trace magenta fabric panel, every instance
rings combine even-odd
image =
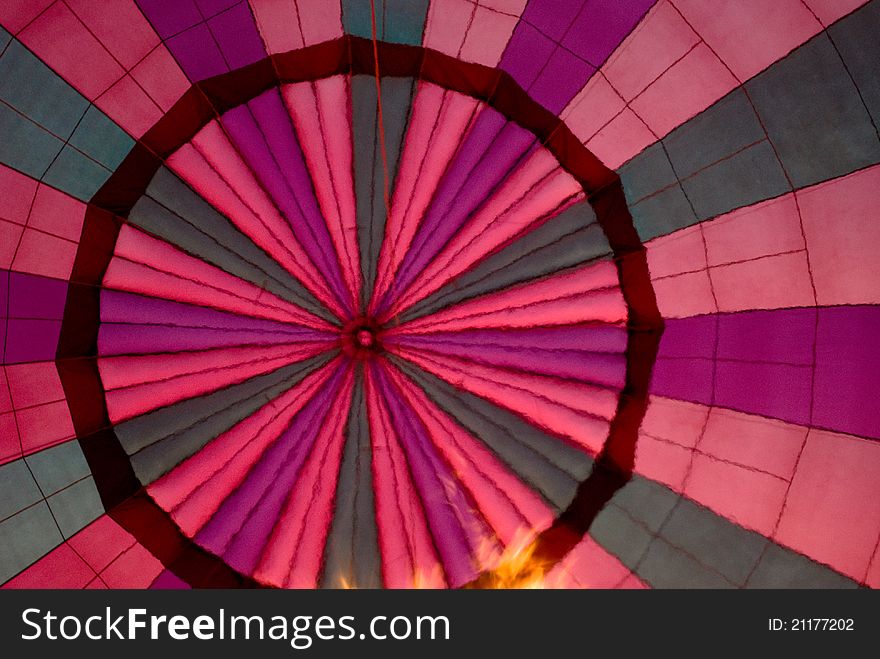
[[[236,69],[259,60],[266,56],[266,51],[258,32],[247,0],[232,3],[228,0],[162,0],[138,0],[138,4],[189,78],[196,81]]]

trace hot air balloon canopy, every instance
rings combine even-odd
[[[877,194],[880,184],[879,0],[177,0],[11,0],[0,7],[0,582],[11,588],[357,587],[844,588],[880,585],[880,348]]]

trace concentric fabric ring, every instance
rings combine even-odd
[[[84,239],[80,242],[60,342],[63,357],[87,357],[66,363],[73,367],[60,369],[63,384],[76,404],[72,407],[73,421],[103,501],[112,517],[128,530],[178,575],[194,585],[253,584],[255,582],[269,585],[314,585],[322,578],[331,583],[339,578],[357,582],[354,574],[322,574],[327,562],[341,550],[333,545],[333,538],[326,547],[312,548],[312,560],[296,554],[297,547],[276,549],[276,552],[287,551],[283,559],[269,559],[257,537],[270,544],[273,540],[276,548],[283,544],[271,532],[280,521],[252,530],[247,540],[235,545],[241,525],[254,517],[234,517],[243,520],[232,530],[217,521],[224,514],[235,516],[237,510],[251,510],[253,516],[255,503],[248,504],[236,500],[233,508],[214,512],[214,518],[206,512],[194,513],[194,508],[207,505],[203,497],[200,504],[189,505],[190,512],[196,515],[187,517],[181,510],[187,507],[186,497],[198,497],[196,483],[186,487],[175,483],[175,474],[185,474],[187,466],[198,461],[198,451],[178,468],[175,463],[155,465],[156,458],[143,460],[144,450],[149,448],[141,437],[142,445],[135,447],[127,442],[124,428],[121,441],[118,433],[112,429],[120,424],[136,425],[138,417],[149,415],[158,406],[171,405],[171,411],[186,405],[186,397],[173,392],[180,386],[182,373],[166,373],[170,386],[163,389],[161,383],[140,385],[148,391],[139,394],[137,385],[125,380],[125,374],[138,359],[125,360],[121,373],[112,366],[114,353],[125,355],[133,350],[159,349],[148,340],[139,349],[137,337],[127,335],[129,330],[137,331],[137,326],[117,328],[109,338],[106,334],[99,337],[103,322],[132,322],[132,316],[144,316],[142,322],[159,322],[160,314],[185,313],[182,308],[140,309],[147,302],[134,299],[110,299],[107,293],[101,293],[101,285],[124,290],[129,288],[139,293],[163,297],[161,283],[145,285],[153,288],[143,288],[137,279],[146,275],[141,270],[129,281],[121,271],[119,256],[123,252],[127,263],[140,259],[154,268],[158,262],[149,253],[160,245],[147,239],[135,237],[131,227],[139,224],[139,218],[145,216],[143,195],[156,188],[157,179],[161,178],[162,156],[174,161],[174,153],[181,153],[180,148],[192,144],[192,139],[215,118],[215,108],[222,116],[224,110],[231,111],[279,85],[333,80],[335,75],[367,73],[375,68],[370,42],[350,36],[315,48],[279,54],[238,71],[211,78],[195,86],[145,136],[141,143],[145,146],[135,148],[91,201],[85,220]],[[509,76],[492,69],[455,60],[424,48],[379,43],[379,63],[382,76],[394,76],[398,79],[418,76],[422,84],[435,83],[440,88],[487,102],[508,120],[533,132],[586,193],[618,266],[612,266],[613,287],[619,279],[626,306],[616,322],[630,323],[625,360],[618,375],[604,375],[606,386],[617,384],[625,393],[617,400],[616,394],[610,403],[613,415],[606,445],[604,431],[597,436],[599,441],[589,447],[571,431],[568,440],[576,445],[580,441],[583,458],[589,464],[589,455],[602,452],[602,465],[616,477],[611,479],[619,487],[631,474],[637,429],[644,410],[649,374],[661,327],[647,274],[644,251],[633,228],[617,177],[603,166],[577,140],[560,121],[529,98]],[[329,351],[330,356],[340,349],[340,342],[333,339],[333,328],[338,326],[344,362],[362,364],[358,367],[342,367],[338,358],[326,357],[322,368],[333,376],[323,386],[328,392],[338,388],[345,392],[335,402],[342,410],[351,409],[351,397],[363,397],[361,378],[366,377],[370,391],[392,386],[386,375],[386,368],[399,376],[415,366],[425,376],[426,372],[415,365],[431,368],[431,356],[438,353],[406,352],[406,324],[400,326],[401,314],[392,310],[383,319],[380,307],[372,317],[378,320],[364,319],[363,313],[369,313],[369,305],[359,311],[352,306],[345,308],[341,305],[353,304],[338,293],[344,289],[338,286],[335,303],[339,319],[331,316],[329,322],[307,313],[311,320],[304,320],[300,313],[298,321],[313,325],[323,336],[310,337],[318,346],[305,352],[289,351],[262,370],[244,376],[234,374],[226,379],[211,370],[211,382],[195,385],[200,396],[210,395],[213,390],[246,386],[249,381],[260,379],[262,373],[271,373],[279,364],[320,359],[321,354]],[[480,552],[487,552],[488,544],[498,542],[494,534],[506,524],[507,542],[512,540],[510,520],[502,520],[498,512],[495,531],[489,529],[468,539],[469,545],[457,548],[444,547],[443,518],[436,513],[429,531],[442,560],[433,562],[422,557],[422,565],[412,558],[402,571],[393,561],[383,558],[384,583],[401,587],[421,576],[436,584],[462,585],[490,567],[488,552],[484,558]],[[544,538],[556,538],[548,546],[559,561],[589,528],[589,519],[573,514],[577,506],[585,506],[583,500],[571,506],[575,492],[570,489],[553,503],[562,509],[571,508],[560,525],[548,530]],[[565,331],[565,313],[572,314],[564,309],[562,321],[550,313],[543,316],[551,326],[556,325],[562,332],[546,329],[543,338],[538,333],[530,344],[539,349],[542,340],[551,342],[546,346],[552,349],[560,340],[584,342],[590,335],[608,330],[586,328],[578,333],[577,325]],[[260,484],[281,487],[282,452],[277,450],[273,459],[265,457],[283,442],[275,436],[265,438],[262,462],[257,462],[257,469],[265,462],[274,475]],[[383,341],[395,344],[398,347],[389,351],[388,361],[377,354],[371,359],[375,347],[367,323],[378,322],[381,327],[377,336],[387,335]],[[543,322],[532,315],[532,318],[511,319],[507,331],[509,333],[518,325],[526,332],[519,338],[528,342],[530,329]],[[440,325],[448,330],[435,337],[454,336],[456,331],[475,329],[466,322],[451,319]],[[527,290],[520,304],[526,304],[526,311],[535,314],[528,305],[544,304],[554,296],[542,290],[536,299]],[[411,406],[421,397],[429,412],[433,407],[424,392],[397,390]],[[534,528],[521,516],[522,527],[516,533],[534,533],[546,525],[548,517],[533,517]],[[390,532],[379,540],[384,543],[381,554],[393,554],[404,549],[392,543],[406,541],[391,536]],[[599,495],[590,484],[581,492],[580,498],[610,497],[616,488],[605,486]],[[585,312],[575,313],[574,323],[590,322],[592,313],[597,322],[602,316],[589,308],[589,299],[584,302]],[[345,433],[352,434],[351,428],[359,422],[353,412],[347,423],[336,428],[337,445]],[[361,559],[356,557],[368,553],[360,549],[348,559],[351,572],[365,573],[363,565],[351,565]],[[571,373],[568,377],[603,382],[602,373]],[[595,266],[587,266],[588,287],[609,285],[590,283],[589,278],[601,281],[607,276],[595,273]],[[364,335],[371,340],[360,346],[349,347],[346,336]],[[477,323],[476,327],[485,327],[483,333],[497,331],[498,320]],[[212,558],[211,555],[232,555],[232,569]],[[391,366],[393,360],[409,357],[409,364],[400,371]],[[381,580],[376,573],[360,578],[369,585],[377,585]],[[231,351],[219,354],[220,361],[213,362],[215,368],[223,368],[223,360],[234,357]],[[164,515],[167,512],[186,527],[182,534]],[[309,564],[307,569],[284,574],[291,564]],[[503,248],[504,236],[488,243],[490,250]],[[152,368],[162,369],[162,362],[173,361],[171,356],[152,361]],[[321,450],[320,442],[332,441],[331,437],[316,437],[313,452]],[[195,295],[193,303],[210,306],[210,298]],[[443,478],[445,468],[435,463],[433,478]],[[232,498],[244,491],[244,482],[224,496]],[[552,287],[564,286],[566,275],[556,281],[550,276],[549,283]],[[424,502],[427,490],[418,490],[428,518],[432,512]],[[474,496],[457,484],[455,488],[462,491],[452,497]],[[392,404],[396,395],[386,389],[386,405]],[[340,483],[340,492],[363,484]],[[587,507],[599,511],[602,501],[587,502]],[[182,348],[166,341],[162,344],[167,351]],[[333,278],[321,282],[329,295]],[[309,437],[304,426],[293,439]],[[545,497],[555,485],[542,482]],[[249,434],[237,450],[243,450],[252,440]],[[296,495],[289,493],[287,507],[295,505]],[[320,291],[320,285],[312,283],[310,291],[303,293],[306,298],[309,292]],[[164,296],[173,297],[181,293],[171,287]],[[132,245],[120,248],[119,240],[126,237]],[[469,510],[473,503],[462,499],[462,510]],[[468,359],[467,343],[458,349],[465,351],[459,354]],[[333,498],[325,496],[325,515]],[[258,309],[268,323],[272,314]],[[559,425],[555,432],[564,437],[564,425]],[[496,371],[495,378],[504,378],[507,371]],[[220,437],[232,437],[235,426]],[[514,382],[524,376],[509,372]],[[564,267],[576,277],[578,268]],[[140,493],[141,482],[147,485],[146,494]],[[292,469],[289,456],[283,469]],[[184,487],[186,494],[182,496],[175,488]],[[383,409],[378,400],[369,404]],[[247,424],[248,417],[239,422],[238,427]],[[432,437],[433,442],[443,442],[442,437]],[[373,469],[378,477],[382,472],[375,465]],[[568,340],[562,333],[576,333]],[[505,399],[493,399],[504,407]],[[269,407],[253,412],[256,417]],[[341,458],[337,457],[337,468],[342,468]],[[443,432],[443,426],[435,427],[434,432]],[[570,207],[572,201],[558,200]],[[287,418],[295,424],[296,414]],[[310,255],[313,263],[321,258]],[[130,402],[117,402],[124,396]],[[416,480],[416,486],[429,487]],[[541,221],[540,215],[528,220]],[[334,446],[339,457],[341,446]],[[577,281],[571,291],[578,292]],[[330,308],[323,309],[325,319]],[[320,370],[311,373],[316,376],[323,372]],[[539,158],[542,147],[536,147]],[[352,389],[356,380],[358,392]],[[319,305],[311,306],[320,313]],[[342,376],[341,368],[350,375]],[[212,446],[222,443],[218,438]],[[488,453],[480,460],[490,459]],[[434,291],[443,287],[435,284]],[[380,444],[373,440],[374,449]],[[378,370],[376,364],[386,365]],[[406,380],[397,383],[404,387]],[[410,438],[400,437],[403,443]],[[153,229],[154,224],[142,228]],[[269,351],[265,346],[257,350]],[[516,369],[528,367],[512,365]],[[330,477],[322,473],[322,480]],[[330,532],[324,528],[324,537]],[[216,488],[211,496],[217,497]],[[307,414],[308,406],[301,411]]]

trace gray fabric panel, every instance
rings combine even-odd
[[[88,201],[111,176],[111,172],[96,162],[92,160],[70,146],[65,146],[46,172],[41,180],[83,201]]]
[[[601,227],[596,223],[595,215],[586,201],[572,206],[533,231],[477,265],[401,315],[402,322],[431,313],[450,305],[522,282],[528,281],[608,255],[612,253]]]
[[[12,35],[1,26],[0,25],[0,54],[8,46],[12,39]]]
[[[744,584],[753,567],[757,562],[768,541],[765,537],[736,525],[726,519],[682,497],[662,530],[662,536],[673,545],[683,550],[687,554],[698,558],[701,563],[719,573],[734,584],[740,585]]]
[[[60,544],[63,539],[44,501],[0,522],[0,546],[4,547],[0,555],[0,583],[7,581]]]
[[[720,575],[708,569],[685,553],[672,546],[662,539],[657,539],[651,544],[645,557],[640,564],[638,572],[640,577],[656,588],[733,588],[736,586],[727,581]]]
[[[759,534],[743,528],[710,510],[684,498],[662,485],[639,476],[635,476],[615,494],[610,504],[600,512],[590,529],[590,536],[642,579],[656,588],[810,587],[852,587],[852,581],[832,570],[778,545]]]
[[[880,2],[876,1],[867,4],[829,28],[828,33],[843,58],[849,72],[853,78],[872,117],[875,126],[880,125],[880,77],[877,72],[880,60]]]
[[[341,577],[359,589],[382,587],[381,563],[376,523],[372,476],[372,452],[362,374],[358,371],[346,433],[346,442],[339,474],[332,525],[325,550],[324,565],[321,583],[324,588],[336,588],[342,586]]]
[[[88,464],[77,441],[71,441],[42,451],[25,458],[42,492],[47,497],[77,481],[90,475]]]
[[[95,106],[90,106],[76,128],[70,140],[70,144],[111,170],[116,169],[134,145],[134,141],[122,129]]]
[[[630,210],[635,227],[642,240],[646,241],[692,225],[697,222],[697,218],[681,187],[677,184],[630,206]]]
[[[645,198],[663,189],[678,183],[675,172],[661,142],[654,143],[618,169],[622,185],[628,201],[632,205]]]
[[[89,101],[82,96],[29,51],[16,39],[8,47],[0,60],[0,98],[54,134],[63,139],[69,138],[77,124],[89,106]]]
[[[376,86],[375,80],[372,76],[359,75],[352,78],[352,91],[355,189],[357,205],[357,221],[361,266],[364,282],[362,290],[362,304],[366,303],[375,282],[379,252],[384,235],[386,219],[386,212],[384,200],[384,176],[379,139]],[[414,81],[410,78],[396,78],[384,77],[381,82],[385,143],[389,174],[389,197],[393,192],[401,147],[405,133],[410,109]]]
[[[131,222],[234,275],[261,287],[328,320],[333,318],[305,288],[227,219],[208,204],[167,168],[162,167],[157,171],[147,190],[147,195],[136,203],[129,216]]]
[[[470,393],[456,389],[448,383],[406,361],[392,356],[392,361],[438,405],[481,441],[522,480],[543,496],[551,506],[560,512],[568,506],[575,494],[579,483],[587,477],[592,467],[592,459],[583,452],[525,422],[514,414]]]
[[[7,518],[32,505],[40,500],[42,496],[31,474],[23,460],[19,459],[0,466],[0,520]]]
[[[65,538],[69,538],[103,514],[104,509],[93,479],[90,476],[64,489],[48,498],[48,504]]]
[[[857,588],[858,584],[849,578],[796,553],[771,543],[764,554],[747,584],[747,588],[801,588],[818,589]]]
[[[126,422],[116,428],[116,433],[123,447],[131,457],[131,465],[142,484],[149,484],[203,447],[210,441],[297,383],[310,372],[329,360],[329,356],[318,356],[277,370],[269,374],[252,378],[240,384],[231,386],[208,395],[187,400]]]
[[[62,141],[56,138],[32,122],[23,117],[4,103],[0,103],[0,143],[3,147],[0,151],[0,162],[37,179],[41,178],[64,145]]]
[[[827,35],[822,33],[745,85],[794,185],[799,188],[840,176],[880,161],[880,142],[857,90]],[[846,34],[840,33],[844,42]]]
[[[663,141],[670,160],[679,179],[683,180],[700,170],[756,142],[766,139],[763,129],[743,89],[736,89],[717,102],[706,111],[696,116],[670,133]]]
[[[683,181],[682,185],[699,220],[706,220],[740,207],[747,206],[786,193],[791,189],[772,147],[768,142],[764,141],[714,165]]]

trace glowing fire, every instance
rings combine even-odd
[[[530,530],[524,530],[515,534],[510,543],[502,549],[495,538],[484,538],[477,550],[476,559],[483,572],[480,577],[467,586],[479,589],[548,589],[562,586],[561,576],[552,570],[552,563],[542,559],[536,555],[538,544],[535,539],[535,533]],[[415,571],[411,587],[415,589],[432,589],[444,587],[445,583],[441,566],[435,565],[433,570]],[[341,575],[338,582],[341,589],[356,589],[357,585],[347,577]]]
[[[516,534],[511,542],[499,553],[494,543],[485,542],[481,552],[484,560],[480,561],[485,567],[485,573],[472,585],[477,588],[488,589],[537,589],[552,588],[555,580],[549,573],[551,566],[536,555],[537,544],[533,531],[523,531]]]

